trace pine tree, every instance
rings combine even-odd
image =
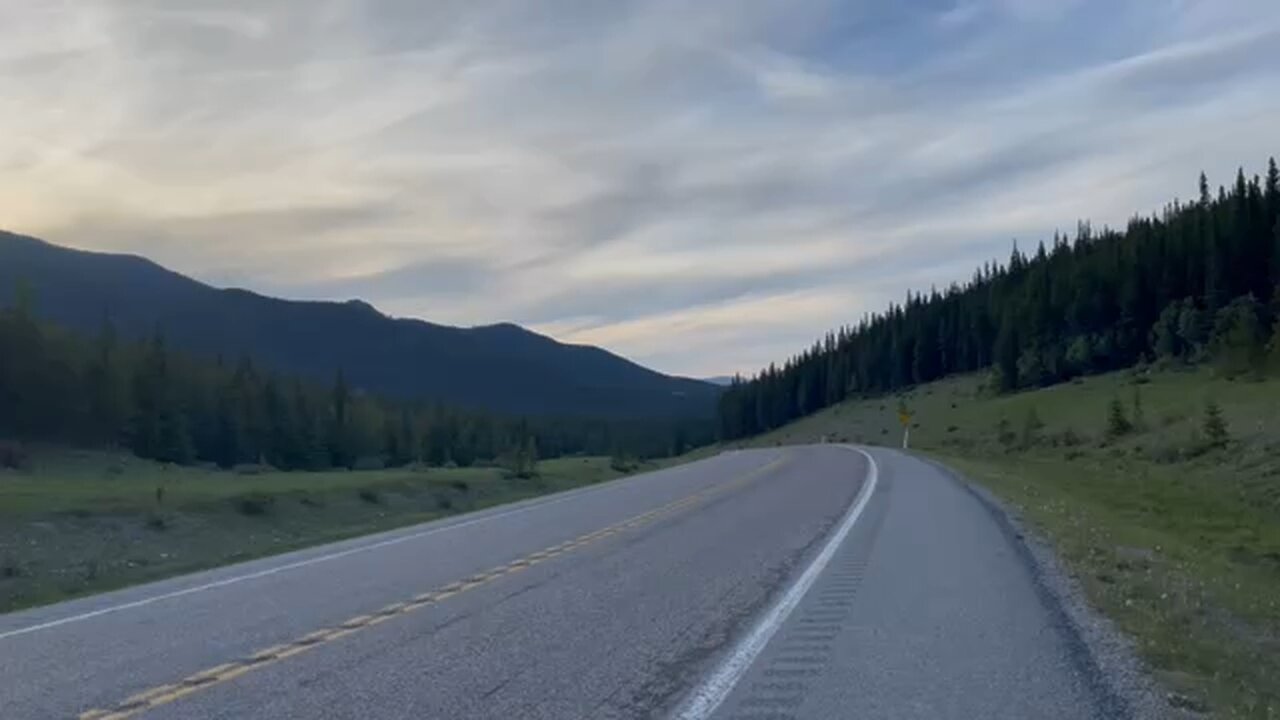
[[[1014,390],[1019,386],[1018,365],[1019,352],[1017,332],[1012,314],[1006,314],[996,339],[994,353],[997,364],[997,372],[999,387],[1002,391],[1007,392]]]
[[[1226,423],[1216,402],[1211,399],[1206,402],[1202,426],[1202,430],[1207,441],[1211,447],[1223,447],[1229,442],[1229,433]]]
[[[1119,398],[1115,397],[1111,401],[1108,407],[1106,430],[1106,436],[1110,439],[1115,439],[1126,435],[1132,431],[1133,427],[1125,414],[1123,405]]]
[[[119,353],[117,336],[113,325],[105,317],[99,334],[94,355],[86,374],[87,391],[90,407],[91,436],[96,440],[113,445],[123,439],[123,435],[130,412]]]

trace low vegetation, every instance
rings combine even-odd
[[[423,466],[368,471],[284,472],[257,467],[250,473],[158,463],[122,454],[37,446],[24,447],[22,469],[0,469],[0,612],[58,600],[426,520],[603,481],[653,466],[637,461],[620,470],[606,457],[571,457],[535,462],[527,452],[516,469],[495,465],[464,468],[431,468]]]
[[[1218,369],[1141,368],[1088,378],[1032,392],[998,395],[986,377],[970,376],[923,385],[896,398],[912,410],[912,447],[955,467],[1004,498],[1055,545],[1093,603],[1137,639],[1139,648],[1179,705],[1210,711],[1218,717],[1270,719],[1280,716],[1280,380],[1226,380]],[[894,445],[902,438],[896,401],[847,401],[745,443],[771,445],[829,440]]]

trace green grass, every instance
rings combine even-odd
[[[1153,372],[1127,371],[1016,395],[992,396],[974,376],[939,382],[897,397],[844,403],[750,442],[765,445],[833,440],[895,445],[902,442],[897,403],[904,401],[913,413],[912,448],[942,460],[1000,495],[1051,541],[1095,605],[1138,641],[1138,649],[1181,704],[1206,708],[1220,718],[1280,718],[1280,382],[1224,381],[1206,370]],[[1132,421],[1135,391],[1140,393],[1145,423],[1118,439],[1105,437],[1108,404],[1118,396]],[[1207,449],[1200,428],[1207,399],[1220,405],[1232,436],[1226,448]],[[1028,435],[1023,430],[1032,412],[1044,425]]]
[[[623,474],[610,467],[608,457],[565,458],[540,462],[536,479],[513,478],[497,468],[408,469],[350,472],[237,474],[230,472],[168,466],[111,453],[47,448],[34,450],[32,466],[23,472],[0,471],[0,612],[8,611],[423,521],[613,479]]]

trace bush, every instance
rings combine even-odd
[[[15,441],[0,441],[0,469],[24,470],[30,466],[30,458],[24,447],[19,443]]]
[[[358,497],[363,501],[370,504],[381,504],[383,499],[379,492],[375,489],[371,488],[362,488],[357,491]]]
[[[251,493],[233,498],[233,505],[238,512],[247,516],[261,516],[269,514],[274,509],[275,497],[264,493]]]
[[[1214,328],[1210,343],[1218,371],[1226,378],[1233,378],[1248,374],[1261,374],[1264,362],[1265,329],[1261,322],[1263,307],[1251,294],[1235,299],[1225,307],[1219,310],[1215,317]]]
[[[0,578],[7,579],[17,578],[23,575],[23,569],[16,559],[6,557],[3,561],[0,561]]]
[[[616,455],[610,458],[610,466],[615,472],[624,473],[631,473],[638,469],[639,463],[636,458],[625,455]]]
[[[456,479],[449,482],[449,487],[460,492],[465,493],[469,491],[469,484],[467,480]]]
[[[145,525],[148,529],[159,532],[162,532],[168,529],[170,525],[169,521],[162,515],[158,513],[149,513],[145,520]]]

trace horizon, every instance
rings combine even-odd
[[[1258,62],[1280,38],[1280,7],[1265,0],[1179,0],[1176,12],[1144,2],[972,0],[880,8],[757,0],[725,17],[715,9],[660,2],[565,6],[553,12],[520,3],[444,8],[375,4],[353,7],[278,0],[238,7],[97,2],[51,8],[36,4],[0,9],[0,21],[19,30],[0,54],[0,94],[22,111],[0,114],[0,220],[14,231],[77,249],[134,253],[203,283],[296,300],[363,300],[387,315],[468,328],[510,322],[567,343],[595,345],[666,374],[697,378],[751,374],[802,351],[826,333],[917,292],[968,280],[982,262],[1006,258],[1012,241],[1029,248],[1082,219],[1113,227],[1194,194],[1198,173],[1227,185],[1238,167],[1260,173],[1280,107],[1280,67]]]

